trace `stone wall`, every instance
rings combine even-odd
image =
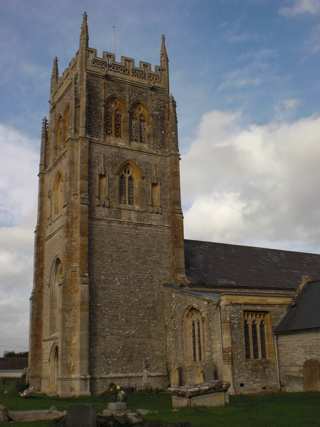
[[[319,368],[320,362],[320,330],[308,330],[289,334],[280,335],[277,337],[278,343],[279,364],[281,388],[285,391],[291,391],[296,392],[312,390],[320,390]],[[307,367],[311,360],[311,377]]]
[[[166,320],[167,342],[167,355],[170,378],[171,385],[183,385],[178,382],[195,384],[219,378],[221,380],[223,375],[222,368],[221,335],[220,317],[218,303],[218,298],[214,301],[201,297],[194,296],[182,290],[176,290],[170,287],[164,289],[166,300]],[[185,330],[185,317],[191,309],[197,310],[200,314],[203,320],[203,338],[202,342],[203,356],[201,361],[193,361],[188,344],[192,339],[192,330]]]
[[[164,313],[161,289],[163,284],[174,281],[173,265],[175,226],[174,217],[181,215],[180,194],[176,195],[180,177],[172,170],[172,158],[179,162],[177,148],[168,129],[171,124],[169,107],[170,99],[166,90],[115,78],[96,75],[89,73],[87,86],[88,94],[87,121],[90,140],[89,169],[89,267],[90,289],[90,369],[92,393],[103,392],[112,383],[141,387],[165,387],[168,382],[167,376]],[[147,113],[147,136],[145,142],[132,141],[129,129],[130,114],[135,105],[141,104]],[[123,205],[119,197],[119,187],[121,171],[127,164],[134,169],[134,205]],[[106,110],[114,98],[122,105],[122,125],[120,138],[106,132]],[[152,185],[158,185],[160,189],[159,202],[155,207],[152,196]],[[103,189],[98,182],[103,177]]]
[[[276,348],[272,331],[286,312],[286,305],[270,305],[258,304],[254,305],[244,304],[234,304],[229,307],[228,321],[230,323],[232,342],[232,366],[233,388],[234,393],[254,393],[279,390],[279,381],[278,377]],[[243,315],[244,311],[259,311],[268,313],[270,321],[267,330],[266,344],[267,346],[267,357],[264,359],[247,359],[245,353],[244,330],[244,322]]]

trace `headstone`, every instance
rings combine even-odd
[[[4,406],[0,404],[0,422],[5,422],[9,421],[9,417],[7,408]]]
[[[109,402],[107,408],[108,410],[114,412],[119,412],[126,411],[127,407],[127,406],[126,402]]]
[[[86,405],[77,405],[70,407],[67,413],[65,421],[65,427],[96,427],[96,412],[93,406]]]

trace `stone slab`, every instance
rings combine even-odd
[[[195,407],[212,407],[225,406],[229,401],[228,393],[221,391],[223,392],[216,392],[199,395],[191,397],[172,395],[172,408]]]
[[[16,422],[26,422],[47,421],[56,420],[61,418],[66,415],[64,411],[50,410],[32,410],[28,411],[9,411],[9,418]]]

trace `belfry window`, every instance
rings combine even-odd
[[[145,118],[143,114],[140,114],[139,119],[139,142],[144,143],[146,140],[146,129]]]
[[[128,164],[123,170],[120,176],[119,190],[120,202],[121,204],[130,205],[134,205],[135,200],[134,187],[134,179],[132,167]]]
[[[244,313],[244,339],[245,355],[246,359],[267,359],[267,337],[268,331],[266,327],[269,324],[268,319],[268,313],[264,312],[246,311]]]
[[[116,138],[121,138],[122,136],[123,109],[123,105],[120,101],[116,99],[106,104],[105,122],[106,130],[106,134],[112,136]]]
[[[121,112],[117,109],[114,114],[114,133],[115,137],[120,138],[121,138],[121,127],[122,117]]]
[[[146,143],[147,141],[147,114],[146,110],[143,106],[139,104],[139,105],[135,107],[131,114],[130,125],[130,132],[131,140],[137,142],[142,143]]]

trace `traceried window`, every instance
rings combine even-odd
[[[143,143],[146,142],[146,126],[144,114],[140,114],[139,119],[139,142]]]
[[[123,105],[118,99],[114,99],[111,101],[106,103],[106,109],[105,122],[106,130],[106,134],[110,136],[114,136],[116,138],[121,138],[123,133],[123,112],[124,110]]]
[[[131,113],[130,124],[130,132],[131,140],[137,142],[142,143],[146,143],[147,141],[147,112],[145,108],[141,105],[139,103],[133,110]]]
[[[201,313],[197,309],[193,308],[187,312],[184,321],[184,330],[185,348],[186,358],[191,362],[202,362],[204,359],[204,333],[203,328],[204,322],[202,318]]]
[[[134,187],[134,182],[133,169],[131,165],[127,165],[123,170],[120,176],[120,186],[119,190],[120,198],[120,203],[123,204],[130,205],[134,205],[135,200]]]
[[[267,312],[249,311],[244,311],[244,333],[245,355],[246,359],[267,359],[267,336],[268,334],[267,325],[269,325],[269,316]]]

